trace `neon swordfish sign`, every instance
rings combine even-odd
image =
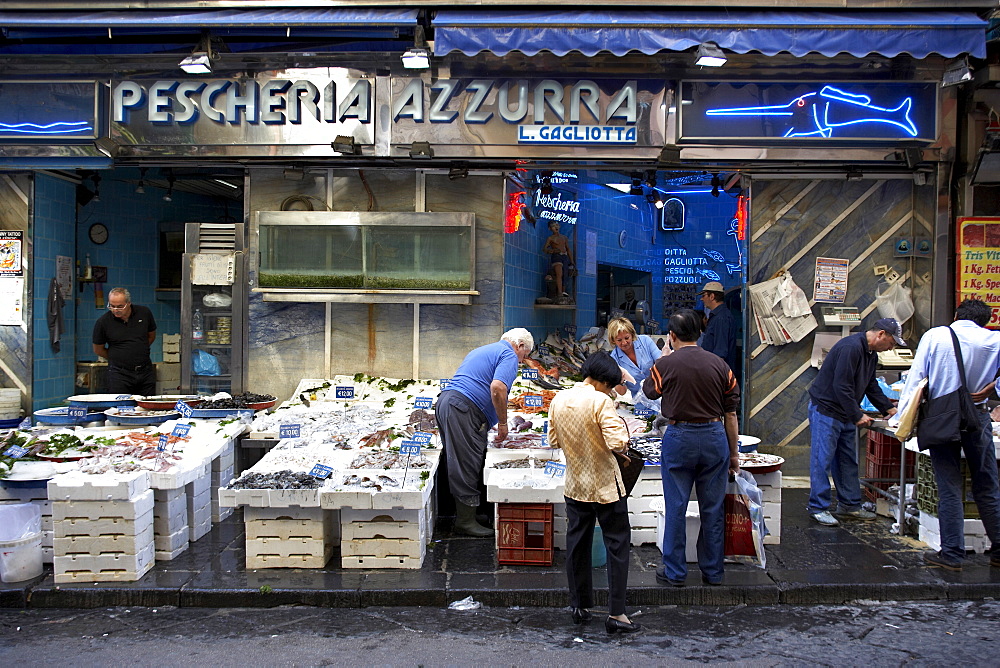
[[[871,124],[881,124],[892,127],[902,137],[917,137],[918,129],[911,117],[913,97],[903,97],[894,108],[875,105],[869,96],[862,94],[853,94],[827,84],[821,90],[804,93],[784,104],[757,106],[707,109],[704,114],[711,117],[751,116],[756,117],[787,117],[790,125],[781,137],[788,138],[831,138],[843,133],[845,128]]]

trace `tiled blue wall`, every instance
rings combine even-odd
[[[75,257],[74,223],[75,219],[75,184],[39,172],[35,177],[33,203],[34,217],[32,254],[33,342],[33,410],[61,404],[65,398],[73,393],[76,354],[75,327],[75,315],[72,300],[67,300],[63,309],[64,329],[59,353],[52,351],[47,324],[47,301],[50,282],[55,275],[57,255]]]
[[[625,194],[604,184],[629,184],[628,175],[612,172],[580,171],[575,182],[553,185],[563,199],[575,199],[581,204],[576,225],[563,225],[561,232],[573,239],[575,226],[577,264],[580,274],[577,280],[575,323],[581,331],[596,323],[596,275],[586,275],[586,230],[597,233],[596,262],[652,273],[652,293],[649,300],[655,317],[662,322],[671,314],[663,312],[663,287],[665,282],[678,280],[667,275],[664,263],[665,249],[682,249],[687,257],[706,261],[694,267],[699,272],[685,279],[699,286],[717,276],[726,288],[742,285],[742,275],[739,271],[729,272],[725,264],[739,265],[743,242],[738,248],[735,236],[729,233],[736,210],[736,199],[725,193],[713,198],[710,187],[699,186],[681,187],[665,183],[666,174],[659,172],[659,198],[677,197],[685,204],[686,224],[683,231],[666,232],[659,229],[658,210],[643,197]],[[548,233],[546,220],[539,218],[534,226],[524,221],[517,233],[506,235],[505,256],[505,327],[525,326],[538,338],[573,320],[573,312],[535,308],[534,299],[543,294],[543,278],[548,258],[541,251]],[[621,230],[626,232],[624,247],[618,242]],[[718,252],[725,260],[717,261],[708,256]]]

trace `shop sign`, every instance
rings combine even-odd
[[[24,230],[0,230],[0,277],[16,277],[23,276],[24,271],[23,240]]]
[[[43,141],[47,143],[69,140],[92,140],[96,138],[99,117],[98,104],[97,81],[54,81],[46,82],[0,81],[0,139],[33,142]]]
[[[666,283],[697,284],[703,283],[713,280],[721,280],[719,274],[709,268],[709,258],[689,255],[687,249],[677,247],[663,249],[664,258],[663,262],[665,279]]]
[[[991,319],[987,326],[992,329],[1000,329],[1000,217],[989,218],[960,218],[956,253],[957,259],[956,296],[957,303],[969,298],[980,299],[992,308]]]
[[[733,139],[787,143],[887,143],[935,140],[937,133],[937,83],[929,82],[688,82],[681,83],[681,96],[679,132],[681,141],[727,140]]]

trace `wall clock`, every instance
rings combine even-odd
[[[627,242],[627,232],[624,228],[619,232],[618,241],[620,247],[624,248]]]
[[[89,239],[96,244],[103,244],[109,239],[109,229],[102,223],[95,223],[89,227]]]

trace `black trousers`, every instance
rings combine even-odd
[[[129,394],[147,396],[155,396],[156,376],[154,364],[149,364],[138,368],[125,368],[109,365],[107,380],[109,394]]]
[[[592,548],[595,520],[600,523],[607,555],[608,598],[609,615],[613,616],[625,614],[625,610],[630,546],[630,528],[626,497],[607,504],[578,501],[564,496],[568,521],[567,534],[567,558],[566,565],[571,607],[588,608],[593,606]]]
[[[446,390],[438,396],[435,411],[437,424],[439,428],[447,464],[449,486],[455,499],[468,506],[478,507],[480,502],[479,486],[483,476],[489,426],[483,413],[474,403],[458,391]]]

